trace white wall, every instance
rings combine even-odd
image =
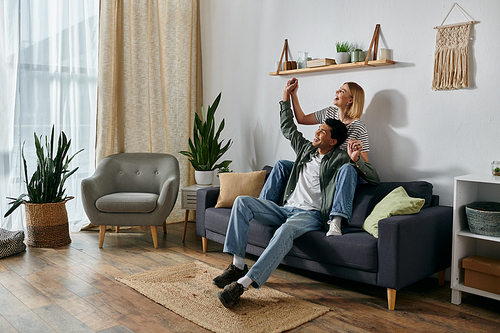
[[[474,25],[471,46],[470,71],[471,88],[452,91],[431,91],[436,31],[433,27],[441,24],[452,5],[453,1],[431,0],[332,1],[324,0],[296,1],[284,0],[201,0],[201,15],[204,103],[207,107],[221,90],[222,98],[216,117],[218,121],[224,117],[227,123],[222,137],[234,139],[234,144],[225,157],[233,160],[232,168],[239,172],[258,170],[265,164],[273,165],[277,159],[293,159],[294,155],[279,129],[279,103],[285,85],[290,76],[268,76],[282,52],[284,39],[288,38],[293,60],[297,59],[299,51],[308,51],[311,57],[333,57],[335,42],[347,40],[358,44],[364,49],[368,48],[376,23],[381,24],[381,38],[378,46],[392,49],[396,65],[371,69],[346,70],[297,75],[300,84],[299,99],[306,114],[331,105],[335,90],[346,81],[356,81],[366,90],[365,110],[362,119],[368,127],[370,138],[370,161],[377,169],[383,181],[427,180],[434,184],[434,193],[440,195],[442,204],[451,205],[453,198],[453,176],[472,173],[489,173],[491,160],[500,160],[500,93],[497,82],[500,71],[500,15],[500,0],[463,0],[458,4],[479,23]],[[456,7],[444,24],[460,22],[466,20]],[[316,126],[299,126],[305,135],[312,138]]]

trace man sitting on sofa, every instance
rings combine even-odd
[[[312,142],[304,138],[295,125],[290,100],[290,93],[295,88],[292,84],[284,88],[280,117],[282,134],[289,140],[297,156],[284,193],[284,206],[279,206],[274,202],[247,196],[239,196],[234,202],[229,222],[223,251],[233,255],[233,263],[219,276],[214,279],[213,283],[224,290],[216,294],[225,308],[235,305],[245,290],[251,285],[257,288],[262,286],[292,247],[294,239],[309,231],[328,228],[327,222],[333,199],[336,175],[341,166],[351,162],[359,171],[363,178],[370,182],[378,182],[378,175],[369,163],[353,163],[358,160],[356,152],[350,149],[346,152],[338,148],[345,140],[347,136],[346,126],[340,120],[328,119],[318,129]],[[252,218],[264,224],[279,226],[270,242],[262,254],[250,270],[244,262],[248,236],[249,222]]]

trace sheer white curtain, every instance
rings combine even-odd
[[[0,112],[1,119],[0,160],[0,199],[1,227],[11,230],[18,230],[24,228],[24,206],[17,210],[7,218],[3,217],[9,207],[7,197],[16,197],[22,193],[26,193],[21,157],[21,149],[25,141],[24,151],[28,164],[28,177],[32,174],[36,167],[36,159],[33,135],[49,135],[54,124],[56,136],[61,130],[72,140],[70,155],[82,148],[83,152],[77,155],[71,163],[70,168],[80,167],[78,172],[66,181],[66,194],[76,198],[66,203],[72,232],[89,223],[81,205],[80,190],[80,181],[93,173],[95,162],[95,123],[97,103],[97,76],[99,0],[72,1],[68,0],[35,1],[27,0],[0,0]]]

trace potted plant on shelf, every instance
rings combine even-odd
[[[358,48],[355,48],[351,53],[351,62],[360,62],[365,60],[365,56],[364,51]]]
[[[342,42],[336,42],[336,51],[335,62],[338,64],[346,63],[350,62],[350,53],[353,48],[352,44],[346,41]]]
[[[24,168],[24,174],[27,192],[22,194],[17,198],[10,198],[12,207],[7,212],[4,217],[9,215],[22,204],[25,204],[27,232],[28,237],[27,245],[35,247],[59,247],[70,243],[68,219],[65,203],[72,198],[65,195],[64,182],[79,169],[78,167],[70,171],[67,167],[76,154],[80,153],[83,149],[68,157],[71,140],[68,140],[64,132],[60,133],[57,146],[54,146],[54,127],[52,127],[50,141],[45,135],[45,145],[41,144],[42,136],[38,138],[35,131],[34,135],[37,160],[37,168],[29,180],[28,175],[27,164],[24,153],[24,143],[22,150],[22,157]]]
[[[180,153],[188,157],[191,164],[195,170],[195,177],[196,181],[199,186],[210,186],[213,182],[215,170],[227,170],[232,161],[227,160],[217,163],[220,158],[225,154],[232,144],[231,138],[224,146],[224,140],[219,141],[219,137],[225,125],[225,121],[223,118],[216,131],[215,119],[214,115],[220,101],[221,93],[219,94],[209,108],[205,119],[203,105],[201,108],[202,117],[200,118],[198,114],[195,114],[195,119],[193,127],[193,140],[190,138],[188,142],[189,147],[189,151],[180,151]]]

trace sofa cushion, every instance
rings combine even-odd
[[[402,186],[399,186],[382,199],[374,208],[370,215],[366,219],[362,228],[369,233],[378,239],[378,223],[381,219],[396,215],[406,215],[418,213],[426,200],[422,198],[415,198],[408,196],[408,195]]]
[[[226,234],[227,227],[231,212],[231,208],[208,208],[205,212],[205,229],[221,234]]]
[[[205,214],[205,229],[220,234],[225,235],[229,221],[231,210],[230,208],[207,208]],[[277,227],[271,227],[261,224],[254,220],[250,220],[249,239],[249,243],[256,246],[266,248]]]
[[[341,236],[326,237],[326,230],[308,232],[295,240],[294,245],[287,255],[301,258],[306,258],[314,261],[357,269],[376,273],[378,264],[377,240],[366,232],[359,229],[350,228],[348,233]],[[207,208],[205,215],[205,228],[210,231],[220,234],[225,235],[230,215],[231,209],[227,208]],[[272,227],[261,224],[254,220],[250,220],[250,225],[248,243],[261,248],[266,248],[277,227]]]
[[[225,173],[219,174],[220,184],[220,190],[218,199],[215,208],[226,207],[232,207],[232,206],[237,196],[244,195],[258,197],[261,191],[265,181],[266,173],[265,169],[260,171],[245,173]]]
[[[114,193],[103,196],[98,199],[95,204],[97,209],[102,212],[115,213],[151,213],[156,207],[158,198],[158,194],[150,193],[120,192],[122,193]]]
[[[414,181],[412,182],[383,182],[375,186],[367,184],[357,186],[353,202],[353,210],[351,220],[351,226],[361,228],[365,220],[370,214],[377,203],[381,201],[384,197],[396,188],[402,186],[410,197],[417,198],[421,198],[426,199],[422,209],[429,207],[432,201],[432,193],[433,185],[425,181]]]
[[[378,266],[378,252],[377,247],[378,241],[368,233],[363,231],[347,233],[340,236],[326,236],[326,231],[321,230],[319,231],[311,231],[296,239],[293,247],[288,255],[310,259],[317,262],[352,268],[365,271],[373,272],[377,272]]]

